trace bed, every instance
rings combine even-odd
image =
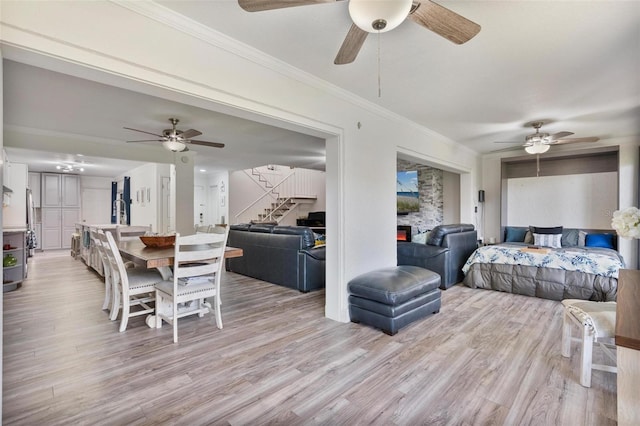
[[[600,236],[605,234],[601,232],[589,232],[572,229],[566,229],[555,235],[556,243],[554,247],[533,244],[523,232],[523,242],[505,235],[505,243],[480,247],[471,255],[463,267],[465,276],[463,283],[468,287],[494,290],[554,300],[561,300],[570,298],[599,301],[616,301],[617,283],[619,269],[624,268],[624,261],[615,249],[616,236],[610,230],[606,236],[607,244],[589,244],[588,234],[595,237],[591,240],[600,242]]]

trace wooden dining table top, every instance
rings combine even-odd
[[[140,240],[132,240],[130,241],[123,241],[118,243],[118,247],[122,257],[126,260],[130,260],[137,264],[145,266],[148,268],[156,268],[160,267],[173,266],[175,250],[174,246],[163,248],[146,247]],[[243,249],[226,246],[225,251],[225,259],[243,256]]]

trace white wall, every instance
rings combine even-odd
[[[158,180],[158,168],[156,163],[149,163],[130,170],[117,179],[121,181],[124,176],[130,176],[131,204],[131,216],[130,225],[135,226],[144,226],[151,225],[154,230],[158,230],[158,209],[159,191],[157,182]]]
[[[329,317],[341,321],[348,321],[347,284],[351,278],[367,271],[396,264],[395,162],[398,150],[447,170],[461,172],[461,221],[471,220],[473,213],[473,193],[478,190],[477,154],[438,134],[301,72],[187,19],[173,14],[153,2],[2,2],[2,38],[25,60],[96,80],[109,83],[128,78],[127,85],[143,92],[173,98],[189,104],[221,112],[229,113],[325,138],[327,142],[327,219],[328,231],[327,266],[326,312]],[[176,47],[180,52],[180,61],[167,61],[166,54]],[[193,190],[190,194],[188,217],[192,222]],[[46,56],[31,52],[46,52]]]
[[[613,211],[617,209],[617,191],[611,190],[617,187],[618,174],[614,172],[518,178],[507,179],[507,188],[509,199],[505,224],[513,226],[563,226],[567,228],[600,229],[611,229],[611,216]]]

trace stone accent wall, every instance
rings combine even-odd
[[[408,225],[412,226],[412,235],[432,229],[436,226],[443,223],[444,210],[443,183],[443,171],[429,166],[398,159],[397,162],[397,170],[400,171],[418,170],[418,183],[420,206],[420,211],[403,215],[397,215],[397,225]]]

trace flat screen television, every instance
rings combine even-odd
[[[418,178],[418,174],[417,170],[413,170],[409,171],[397,171],[397,214],[406,214],[419,211],[419,199]]]

